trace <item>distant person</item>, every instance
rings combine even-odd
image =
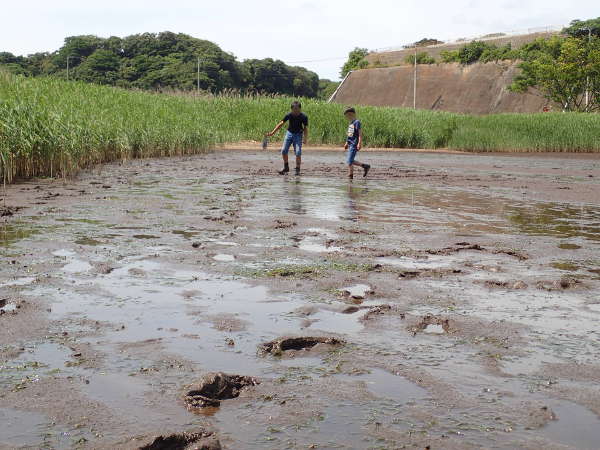
[[[349,170],[348,177],[352,181],[354,173],[354,166],[359,166],[363,168],[363,177],[366,177],[370,169],[370,165],[362,163],[356,160],[357,152],[361,150],[363,141],[362,126],[360,120],[357,119],[356,114],[356,110],[351,107],[345,110],[344,115],[349,122],[347,133],[347,139],[344,148],[347,152],[347,162]]]
[[[300,175],[301,163],[302,145],[307,143],[308,133],[308,117],[301,110],[301,103],[295,100],[291,105],[291,112],[285,115],[283,119],[279,122],[272,132],[266,134],[271,137],[288,121],[288,129],[285,136],[283,146],[281,150],[284,166],[283,170],[277,172],[281,175],[289,174],[289,168],[288,155],[290,147],[293,145],[296,159],[295,175]]]

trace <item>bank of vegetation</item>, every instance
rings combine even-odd
[[[17,76],[0,71],[0,173],[5,182],[37,176],[69,176],[86,167],[105,162],[135,158],[187,155],[203,152],[221,143],[260,139],[288,111],[291,98],[282,96],[160,94],[58,79]],[[472,151],[517,151],[600,152],[600,115],[550,113],[533,115],[509,114],[478,117],[448,113],[379,107],[359,107],[359,114],[365,125],[365,141],[369,147],[448,148]],[[303,107],[310,117],[310,143],[340,145],[344,142],[346,125],[342,114],[344,106],[313,99],[303,99]]]
[[[432,39],[424,39],[407,48],[413,48],[415,52],[406,56],[403,63],[416,64],[456,63],[466,66],[471,64],[507,61],[518,64],[520,70],[518,75],[508,87],[512,91],[521,93],[533,89],[563,111],[600,112],[600,18],[585,21],[575,20],[559,34],[548,38],[539,38],[518,48],[512,48],[510,43],[500,46],[484,40],[468,42],[455,50],[442,50],[439,55],[439,60],[430,55],[424,45],[438,45],[439,41]],[[342,69],[343,76],[352,70],[374,67],[388,67],[376,61],[370,66],[366,58],[369,53],[366,49],[356,48],[350,54]]]

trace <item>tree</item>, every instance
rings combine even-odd
[[[422,47],[436,45],[443,44],[444,42],[434,38],[424,38],[412,44],[405,47],[405,48]]]
[[[597,18],[584,21],[578,20],[571,21],[569,27],[564,28],[561,33],[568,35],[572,37],[588,37],[591,30],[591,34],[600,37],[600,17]]]
[[[341,82],[332,81],[328,79],[321,79],[319,82],[319,89],[318,98],[324,100],[328,100],[333,94],[338,87]]]
[[[368,62],[364,59],[370,52],[365,48],[359,48],[357,47],[349,53],[348,59],[343,66],[341,70],[341,77],[343,78],[351,71],[357,69],[362,69],[368,67]]]
[[[436,62],[435,58],[431,56],[426,52],[421,52],[417,53],[417,64],[435,64]],[[405,58],[405,62],[409,64],[414,65],[415,61],[415,56],[414,54],[410,54]]]
[[[565,111],[591,112],[600,110],[600,38],[595,37],[590,41],[573,37],[566,38],[557,36],[546,40],[537,41],[530,51],[522,55],[525,59],[519,66],[523,72],[515,78],[510,90],[517,92],[525,92],[532,88],[537,88],[544,97],[551,101],[561,104]]]
[[[108,50],[98,49],[82,62],[73,72],[73,78],[84,81],[100,84],[115,84],[118,77],[118,72],[120,65],[119,59],[115,54]]]
[[[113,36],[108,38],[86,35],[67,37],[59,50],[52,53],[39,53],[25,57],[13,55],[7,52],[0,53],[0,65],[12,72],[27,75],[47,75],[66,76],[67,59],[69,63],[70,78],[94,83],[114,85],[125,88],[190,90],[198,88],[218,93],[229,89],[311,97],[319,96],[319,79],[317,74],[301,67],[288,66],[281,61],[265,60],[252,60],[242,64],[231,54],[224,51],[215,43],[180,33],[166,32],[159,33],[142,33],[121,38]]]
[[[246,89],[251,92],[268,93],[275,93],[307,97],[317,97],[319,90],[319,79],[317,74],[301,67],[294,67],[286,65],[283,61],[268,58],[263,60],[253,59],[245,60],[242,64],[245,80]]]
[[[445,63],[449,63],[460,62],[460,59],[459,50],[451,51],[446,50],[442,50],[440,53],[440,57],[442,62]]]
[[[459,59],[462,65],[466,65],[478,62],[482,54],[487,50],[496,46],[488,44],[482,41],[473,41],[463,46],[459,51]]]

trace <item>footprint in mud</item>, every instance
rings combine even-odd
[[[450,323],[449,319],[445,319],[437,316],[431,315],[426,315],[416,324],[408,327],[408,331],[412,333],[415,337],[418,333],[422,332],[430,334],[442,334],[450,332]]]
[[[237,398],[242,390],[247,387],[261,384],[256,378],[245,376],[235,375],[231,375],[220,372],[218,373],[209,373],[202,377],[198,382],[191,385],[184,397],[184,401],[189,409],[212,407],[219,407],[221,400]]]
[[[151,443],[140,446],[138,450],[185,450],[189,449],[202,450],[219,450],[222,448],[219,441],[213,432],[200,431],[191,433],[187,432],[165,436],[159,436],[153,439]]]
[[[281,338],[259,345],[259,352],[262,354],[271,354],[277,356],[283,355],[286,351],[307,351],[316,347],[317,345],[330,347],[344,345],[345,341],[337,338],[319,337],[291,337],[289,338]]]

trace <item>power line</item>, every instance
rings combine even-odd
[[[286,64],[294,64],[307,63],[324,62],[340,60],[343,60],[347,59],[347,55],[343,57],[334,57],[319,59],[312,60],[292,61],[286,61]]]

